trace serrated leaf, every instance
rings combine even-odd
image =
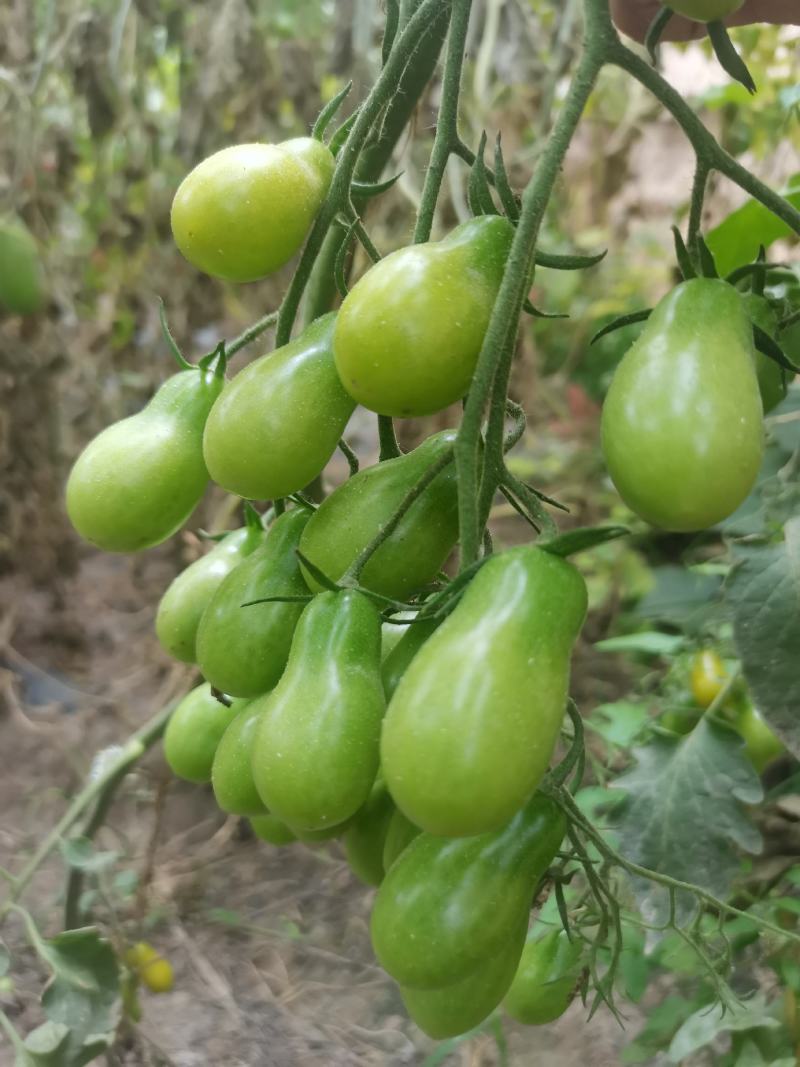
[[[744,1031],[759,1028],[776,1028],[780,1025],[777,1020],[767,1014],[767,1005],[763,994],[759,993],[746,1002],[739,1002],[726,1009],[719,1003],[702,1007],[686,1020],[677,1032],[671,1042],[668,1053],[670,1062],[680,1064],[690,1055],[712,1043],[720,1033]]]
[[[598,706],[592,712],[588,725],[610,743],[625,748],[629,747],[649,719],[647,706],[626,701],[620,701]]]
[[[727,896],[740,863],[738,848],[756,854],[761,848],[761,836],[743,812],[742,805],[759,803],[763,795],[759,781],[744,751],[743,742],[733,730],[703,718],[688,736],[678,740],[657,735],[649,744],[634,751],[636,766],[611,784],[629,794],[614,826],[625,856],[641,866],[696,885],[722,898]],[[643,917],[649,922],[661,923],[670,915],[667,889],[644,879],[634,879],[634,888]],[[678,895],[676,902],[678,919],[685,919],[694,911],[695,901],[689,894]]]
[[[736,564],[726,583],[725,597],[733,613],[735,642],[745,676],[758,709],[771,728],[795,756],[800,756],[800,672],[797,665],[800,660],[800,517],[794,517],[784,527],[785,541],[779,544],[737,544],[732,548]]]
[[[648,631],[629,634],[606,639],[596,643],[594,647],[601,651],[610,652],[625,652],[659,656],[673,656],[679,651],[684,642],[684,638],[680,635],[668,634],[655,631]]]

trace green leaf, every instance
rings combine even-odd
[[[622,1055],[622,1064],[641,1063],[651,1061],[655,1052],[662,1050],[664,1046],[672,1037],[691,1011],[696,1007],[697,1001],[688,1001],[683,997],[676,995],[670,995],[656,1005],[648,1012],[646,1024],[632,1043],[625,1048]]]
[[[706,235],[706,243],[714,255],[721,275],[725,275],[740,265],[754,261],[761,245],[768,247],[778,240],[790,237],[796,237],[790,227],[759,202],[751,199]],[[800,173],[791,178],[783,194],[795,208],[800,208]]]
[[[539,542],[540,547],[558,556],[567,557],[630,534],[630,530],[626,526],[610,525],[603,526],[578,528]]]
[[[647,706],[626,701],[620,701],[598,706],[592,712],[587,725],[611,744],[627,749],[649,720]]]
[[[736,565],[726,584],[725,595],[733,614],[735,642],[745,676],[758,709],[771,728],[795,756],[800,756],[800,720],[796,711],[800,705],[800,673],[797,668],[800,650],[800,515],[787,522],[784,529],[785,539],[781,544],[737,544],[732,548]]]
[[[720,1033],[738,1032],[759,1028],[775,1028],[779,1026],[778,1021],[767,1014],[767,1005],[763,994],[759,993],[746,1002],[739,1002],[726,1009],[719,1003],[704,1006],[687,1019],[674,1036],[669,1048],[668,1055],[670,1062],[680,1064],[689,1056],[712,1043]]]
[[[624,853],[631,861],[647,868],[696,885],[720,897],[726,897],[740,864],[737,848],[756,853],[761,847],[760,835],[743,813],[741,805],[758,803],[763,796],[760,783],[745,753],[742,740],[734,731],[703,718],[689,735],[679,740],[656,735],[648,745],[635,750],[636,766],[611,784],[629,794],[615,827]],[[649,922],[661,923],[670,915],[667,889],[644,879],[633,882],[642,915]],[[679,894],[676,903],[678,917],[685,918],[695,910],[694,897]]]
[[[106,868],[114,863],[118,856],[118,852],[96,852],[90,839],[83,837],[77,837],[58,843],[63,857],[68,866],[88,872],[96,872]]]
[[[610,652],[623,652],[640,653],[653,656],[673,656],[680,650],[684,642],[683,636],[663,633],[656,631],[648,631],[629,634],[606,639],[596,643],[594,647],[601,651]]]
[[[686,628],[686,624],[698,615],[705,615],[710,605],[720,597],[722,583],[722,576],[702,573],[675,564],[655,568],[651,571],[655,585],[639,602],[635,609],[635,615]]]
[[[67,1045],[70,1037],[70,1029],[62,1024],[48,1021],[30,1032],[25,1039],[24,1047],[28,1057],[28,1063],[24,1066],[34,1065],[38,1067],[60,1067],[69,1062],[66,1058],[69,1054]]]

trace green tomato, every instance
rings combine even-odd
[[[265,597],[308,594],[295,553],[301,534],[311,513],[301,507],[287,512],[275,520],[263,542],[224,579],[212,596],[200,620],[196,644],[198,666],[206,679],[216,688],[236,696],[258,697],[276,685],[286,664],[295,626],[303,608],[303,603],[279,602],[243,605]]]
[[[697,22],[706,23],[722,19],[739,10],[744,5],[744,0],[667,0],[667,6],[677,13]]]
[[[384,722],[381,749],[382,772],[396,805],[415,823],[430,833],[450,837],[468,836],[503,827],[537,787],[549,765],[565,712],[572,646],[583,623],[587,606],[586,585],[577,570],[562,558],[533,546],[522,546],[491,557],[473,579],[456,607],[416,654],[394,693]]]
[[[191,663],[196,661],[196,639],[201,617],[216,590],[229,573],[264,540],[265,532],[258,523],[229,533],[205,555],[191,564],[174,579],[161,599],[156,616],[156,634],[163,648],[174,658],[180,661]]]
[[[262,715],[252,753],[253,777],[265,807],[294,828],[314,831],[337,825],[356,813],[368,799],[377,773],[380,729],[385,703],[380,676],[380,622],[376,609],[363,594],[350,590],[318,594],[306,608],[297,624],[286,669],[274,691],[252,704]]]
[[[401,988],[401,995],[411,1018],[429,1036],[438,1040],[454,1037],[469,1031],[483,1022],[500,1003],[514,978],[526,937],[528,918],[525,914],[509,944],[460,981],[440,989],[428,990]]]
[[[252,816],[264,814],[267,810],[260,798],[255,786],[251,769],[251,761],[253,745],[260,718],[260,708],[257,701],[246,701],[228,726],[219,743],[213,760],[211,780],[216,802],[223,811],[230,814]]]
[[[572,1000],[581,973],[584,950],[581,940],[570,941],[564,930],[553,930],[541,936],[534,927],[534,936],[529,939],[524,947],[518,969],[504,1002],[505,1011],[515,1020],[530,1025],[548,1024],[563,1015]]]
[[[384,872],[383,858],[385,842],[395,808],[385,784],[379,779],[375,784],[366,803],[357,813],[345,832],[343,838],[346,856],[351,868],[358,878],[366,884],[376,886],[383,880]]]
[[[0,305],[12,314],[31,315],[41,310],[46,300],[38,247],[33,237],[22,222],[14,218],[0,219]]]
[[[396,511],[403,499],[430,466],[452,447],[456,431],[447,430],[430,437],[412,452],[361,471],[335,490],[319,507],[308,524],[300,543],[300,552],[332,580],[338,580]],[[451,462],[433,480],[413,503],[393,532],[371,557],[361,573],[360,582],[363,587],[389,597],[404,598],[433,580],[455,544],[458,534],[456,466]],[[308,587],[315,592],[323,587],[305,571]]]
[[[416,655],[439,624],[440,619],[425,619],[410,624],[401,639],[384,659],[382,663],[382,678],[387,701],[391,699],[408,667]]]
[[[210,783],[212,766],[217,747],[228,726],[243,706],[241,701],[234,701],[229,708],[214,696],[209,685],[203,684],[193,690],[177,705],[168,722],[164,737],[164,754],[168,764],[176,776],[195,783]]]
[[[202,432],[208,414],[224,383],[214,372],[195,368],[179,372],[167,380],[141,412],[109,426],[89,443],[74,464],[66,486],[66,507],[73,526],[86,540],[107,552],[135,552],[161,543],[183,526],[203,496],[209,478],[202,455]]]
[[[399,809],[395,808],[392,815],[387,829],[383,853],[383,871],[387,873],[393,864],[405,849],[422,831],[405,816]]]
[[[295,340],[249,365],[229,383],[213,407],[205,428],[203,451],[211,478],[229,492],[251,499],[272,500],[301,490],[320,474],[336,448],[355,405],[341,385],[333,362],[332,341],[335,314],[329,314],[315,321]]]
[[[469,388],[499,287],[514,232],[509,220],[493,215],[473,218],[459,226],[442,241],[409,246],[391,254],[372,267],[354,286],[341,305],[334,335],[335,363],[344,386],[356,401],[373,411],[397,417],[431,415],[463,397]]]
[[[728,679],[728,675],[723,662],[717,652],[712,649],[705,649],[699,651],[693,656],[690,669],[690,686],[693,698],[699,707],[706,709],[713,703],[724,687]]]
[[[255,281],[277,270],[299,251],[312,222],[326,196],[334,168],[333,156],[322,143],[311,138],[297,138],[278,145],[257,143],[236,145],[219,151],[199,163],[182,182],[175,195],[171,212],[172,231],[178,248],[191,264],[207,274],[235,282]]]
[[[647,522],[671,531],[693,531],[712,526],[731,514],[747,497],[759,473],[764,447],[761,400],[754,365],[752,331],[740,294],[723,280],[695,279],[682,283],[659,302],[640,335],[617,368],[602,411],[602,445],[611,478],[626,504]]]
[[[562,841],[566,826],[563,815],[553,801],[538,793],[503,829],[464,839],[453,840],[422,833],[409,844],[388,871],[376,895],[371,922],[372,944],[379,962],[400,985],[411,989],[440,989],[464,979],[506,948],[527,917],[536,887],[550,865]]]
[[[290,827],[270,813],[263,815],[251,817],[249,821],[252,828],[257,837],[274,845],[279,846],[290,844],[297,841],[297,837]]]
[[[767,766],[785,752],[783,744],[771,730],[758,711],[752,705],[748,705],[735,717],[734,726],[745,742],[745,749],[756,771],[761,774]]]
[[[755,350],[756,370],[764,413],[769,413],[785,398],[792,375],[763,353]],[[778,317],[767,299],[754,293],[742,294],[745,306],[752,323],[760,327],[773,339],[777,340],[779,332]]]

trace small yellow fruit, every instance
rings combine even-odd
[[[146,942],[141,941],[135,944],[126,950],[124,957],[125,962],[132,970],[139,970],[154,961],[160,958],[158,953],[153,946]]]
[[[174,980],[173,968],[168,960],[158,957],[141,969],[140,974],[142,982],[152,993],[163,993],[168,992],[173,988]]]

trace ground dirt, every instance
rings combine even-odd
[[[354,880],[336,843],[310,850],[298,845],[278,849],[254,839],[242,822],[219,814],[209,790],[172,780],[158,746],[126,780],[97,840],[98,848],[117,850],[120,856],[104,881],[92,916],[118,942],[145,937],[170,959],[175,969],[175,990],[164,995],[143,994],[143,1019],[117,1049],[117,1065],[171,1064],[177,1067],[312,1067],[423,1064],[436,1047],[406,1019],[397,989],[374,962],[367,931],[372,892]],[[0,684],[3,700],[0,723],[0,865],[17,873],[82,784],[95,752],[124,739],[162,704],[195,681],[190,668],[170,666],[153,635],[154,604],[180,561],[197,549],[191,538],[135,558],[113,557],[80,549],[77,567],[44,590],[15,575],[0,581]],[[627,1036],[606,1011],[586,1022],[587,1011],[577,1002],[556,1026],[530,1030],[504,1022],[510,1065],[605,1067],[620,1062],[620,1051],[639,1023],[631,1016]],[[42,1021],[38,1000],[45,977],[16,920],[10,919],[3,933],[12,954],[13,990],[0,994],[0,1003],[19,1031],[26,1032]],[[25,901],[46,934],[62,929],[64,868],[57,851],[32,882]],[[502,1062],[494,1036],[483,1035],[457,1046],[441,1063],[486,1067]],[[11,1067],[11,1050],[0,1047],[0,1067]]]

